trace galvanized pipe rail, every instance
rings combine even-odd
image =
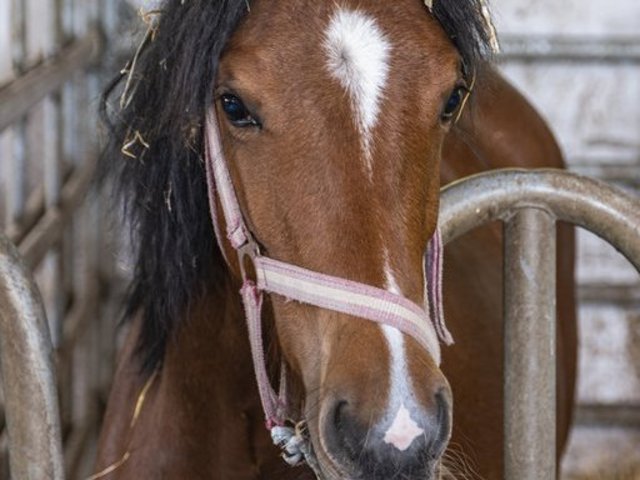
[[[497,59],[502,62],[551,62],[628,64],[632,65],[640,63],[640,37],[604,37],[574,36],[508,35],[501,36],[501,51]]]
[[[495,220],[502,220],[505,224],[505,405],[504,422],[505,480],[550,480],[556,478],[556,375],[555,371],[556,313],[556,272],[555,221],[562,220],[588,229],[613,245],[640,271],[640,199],[601,182],[562,171],[550,170],[501,170],[482,174],[458,181],[444,188],[441,197],[440,226],[446,243],[477,227]]]
[[[455,183],[443,189],[440,221],[445,243],[482,224],[498,219],[506,222],[505,233],[505,314],[505,478],[523,480],[554,479],[556,473],[555,450],[555,220],[563,220],[589,229],[614,245],[640,270],[640,200],[600,182],[565,172],[546,170],[536,171],[508,170],[482,174]],[[14,246],[0,234],[0,359],[5,385],[12,477],[23,479],[63,479],[61,439],[51,344],[46,320],[38,292]]]
[[[53,361],[53,354],[48,325],[39,292],[17,250],[4,236],[0,233],[0,366],[4,383],[4,396],[9,442],[11,477],[20,480],[64,480],[60,418]]]

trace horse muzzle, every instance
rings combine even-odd
[[[377,421],[371,419],[367,406],[344,398],[326,399],[320,413],[318,428],[319,445],[314,448],[318,464],[327,479],[387,480],[393,478],[412,480],[438,479],[437,470],[440,459],[446,448],[451,434],[452,416],[452,403],[450,388],[445,384],[437,388],[428,406],[406,403],[412,407],[401,406],[394,415],[384,415]]]

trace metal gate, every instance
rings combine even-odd
[[[505,479],[510,480],[550,480],[556,478],[556,222],[560,220],[580,226],[596,234],[617,248],[640,271],[640,200],[604,183],[561,171],[545,170],[534,171],[508,170],[487,173],[459,181],[443,190],[440,220],[445,244],[474,228],[495,220],[502,220],[505,224],[504,292],[505,318],[505,381],[504,385]]]
[[[474,228],[495,220],[505,221],[505,479],[510,480],[552,480],[556,475],[555,452],[555,355],[556,289],[555,222],[559,220],[575,224],[594,232],[615,246],[640,270],[640,201],[624,192],[601,182],[560,171],[505,170],[486,173],[456,182],[443,190],[440,222],[446,243]],[[63,479],[60,441],[49,337],[38,295],[14,247],[3,238],[0,247],[0,305],[8,306],[0,311],[0,338],[4,339],[0,351],[0,361],[6,382],[11,382],[12,399],[7,398],[7,413],[13,478],[25,479]]]
[[[614,183],[625,189],[640,193],[640,39],[638,27],[640,4],[637,0],[617,0],[605,3],[595,0],[490,0],[502,45],[502,55],[497,58],[501,72],[521,91],[542,115],[556,135],[569,170],[580,174]],[[585,230],[576,234],[578,266],[576,273],[580,349],[574,426],[563,465],[563,473],[574,479],[591,479],[640,478],[640,282],[633,268],[611,247]],[[616,375],[608,374],[614,367]]]

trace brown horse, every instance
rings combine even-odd
[[[424,247],[436,229],[439,185],[474,172],[505,166],[560,167],[563,161],[550,132],[536,113],[483,59],[491,34],[480,0],[435,0],[431,9],[418,0],[255,1],[169,0],[130,70],[119,109],[110,114],[114,148],[122,153],[107,156],[106,168],[117,173],[117,184],[127,196],[136,245],[136,268],[127,312],[132,324],[120,360],[105,418],[95,479],[292,479],[315,478],[305,465],[292,468],[284,463],[265,429],[240,297],[239,271],[229,244],[217,248],[207,203],[207,185],[203,162],[203,127],[206,111],[215,104],[232,179],[251,230],[268,256],[317,271],[390,290],[420,305],[425,303]],[[463,463],[481,478],[502,478],[502,313],[500,228],[476,231],[447,248],[444,285],[446,318],[457,344],[443,350],[442,364],[411,337],[369,321],[272,296],[264,307],[269,367],[276,385],[279,364],[284,361],[290,374],[288,399],[295,417],[304,419],[321,476],[328,479],[429,479],[460,472]],[[576,341],[573,295],[573,239],[571,230],[559,231],[559,452],[566,441],[574,386]],[[464,109],[465,96],[476,80],[470,108]]]

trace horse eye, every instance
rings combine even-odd
[[[447,122],[458,119],[462,109],[470,93],[466,87],[462,86],[457,86],[454,90],[447,101],[442,113],[441,118],[443,122]]]
[[[252,126],[260,126],[260,124],[249,111],[240,98],[232,94],[224,94],[220,96],[222,108],[232,125],[242,128]]]

